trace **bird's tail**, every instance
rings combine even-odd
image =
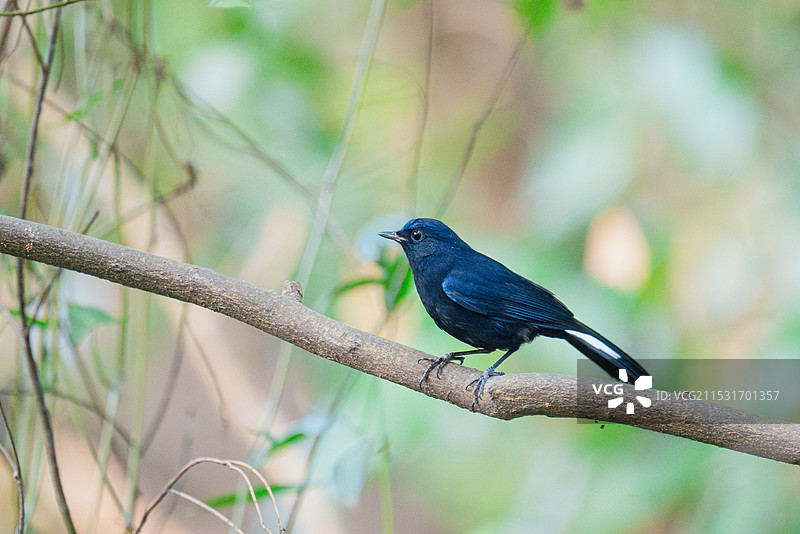
[[[628,381],[632,383],[641,376],[649,374],[639,363],[614,344],[584,324],[578,323],[576,328],[565,329],[562,334],[565,340],[616,379],[619,379],[619,369],[625,369],[628,376]]]

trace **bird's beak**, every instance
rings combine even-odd
[[[385,238],[393,240],[399,243],[401,243],[407,241],[406,238],[403,237],[397,234],[397,232],[379,232],[378,235]]]

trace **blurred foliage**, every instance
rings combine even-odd
[[[388,248],[380,248],[380,255],[376,261],[381,273],[380,277],[361,277],[343,282],[335,291],[336,296],[369,284],[377,284],[383,289],[384,305],[387,310],[392,310],[406,298],[413,287],[412,273],[402,255],[388,253]]]
[[[105,311],[101,309],[69,303],[67,307],[69,324],[69,334],[71,342],[76,345],[80,344],[86,335],[96,328],[101,326],[115,323],[116,319]]]
[[[494,2],[467,0],[379,2],[169,2],[98,0],[64,6],[53,74],[39,123],[29,217],[207,267],[271,288],[306,272],[305,302],[325,314],[435,354],[461,348],[424,315],[399,247],[375,235],[419,214],[443,218],[474,247],[553,290],[582,319],[639,358],[796,358],[800,336],[800,161],[800,7],[784,0],[727,4],[529,0]],[[37,264],[26,267],[26,309],[33,318],[32,338],[54,420],[64,481],[71,506],[81,532],[122,532],[181,467],[198,456],[245,459],[265,473],[291,532],[688,532],[792,532],[800,529],[795,468],[635,429],[532,418],[507,422],[490,420],[289,348],[251,329],[209,313]],[[22,467],[30,532],[63,531],[51,498],[40,426],[21,352],[16,261],[0,255],[0,401],[9,421],[0,444]],[[34,15],[0,19],[0,212],[17,215],[41,62],[54,19],[52,9]],[[180,489],[220,509],[249,532],[257,531],[257,520],[235,476],[199,470]],[[503,365],[505,372],[575,372],[575,351],[557,340],[537,340]],[[171,495],[156,510],[153,531],[223,532],[225,525]],[[10,469],[0,469],[0,532],[13,531],[17,511]],[[372,31],[380,32],[362,86],[356,79],[363,42]],[[269,525],[274,528],[263,489],[256,490]],[[340,171],[323,180],[336,154],[342,157]],[[492,355],[465,362],[483,370]],[[362,95],[349,115],[348,101]]]

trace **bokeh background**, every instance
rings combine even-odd
[[[800,320],[800,6],[789,0],[697,2],[409,0],[340,2],[237,0],[152,2],[95,0],[63,6],[50,80],[40,119],[28,218],[197,264],[276,290],[286,278],[302,282],[307,305],[337,319],[436,355],[465,347],[437,329],[417,301],[400,249],[374,233],[398,228],[411,216],[441,217],[473,246],[551,289],[583,320],[641,359],[798,358]],[[186,462],[203,456],[244,461],[262,472],[276,494],[281,519],[291,532],[506,533],[553,532],[792,532],[800,529],[798,468],[628,427],[531,417],[507,422],[486,418],[323,360],[210,312],[38,264],[26,272],[28,312],[38,311],[32,338],[52,416],[65,491],[79,532],[125,532]],[[17,216],[37,90],[56,11],[11,18],[5,12],[43,7],[44,3],[8,1],[0,19],[0,212]],[[0,444],[20,457],[29,532],[62,532],[19,338],[16,260],[0,256],[0,400],[8,420]],[[240,476],[223,466],[203,464],[188,470],[177,487],[217,508],[249,534],[261,528]],[[228,532],[225,522],[171,494],[153,512],[142,532]],[[563,342],[537,339],[503,365],[505,372],[575,372],[577,353]],[[14,531],[18,497],[9,462],[0,462],[0,532]],[[275,511],[260,493],[265,522],[275,532]],[[496,359],[493,354],[466,362],[482,370]]]

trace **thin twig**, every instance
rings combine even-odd
[[[428,21],[427,44],[426,42],[427,53],[424,77],[421,90],[422,101],[422,107],[414,151],[412,159],[412,169],[409,181],[409,200],[412,207],[412,213],[416,214],[419,175],[425,136],[430,110],[430,85],[433,57],[433,43],[435,16],[433,0],[427,0],[425,3]]]
[[[5,50],[8,39],[10,33],[12,18],[6,18],[0,26],[0,66],[6,57]],[[7,9],[16,5],[15,0],[7,0],[4,9]]]
[[[17,266],[17,286],[21,328],[23,332],[23,346],[31,382],[35,395],[36,402],[44,430],[47,455],[58,506],[67,531],[71,534],[75,534],[76,531],[66,499],[61,479],[55,448],[55,440],[51,417],[46,402],[31,341],[31,330],[33,323],[28,321],[26,310],[25,287],[25,259],[20,257]],[[40,118],[48,81],[51,73],[60,23],[61,7],[55,9],[47,55],[36,97],[23,174],[23,185],[21,199],[20,219],[26,218],[32,180]]]
[[[342,168],[347,151],[355,126],[373,56],[379,35],[385,10],[385,0],[373,0],[367,20],[354,76],[349,96],[348,106],[340,135],[323,174],[313,222],[299,267],[297,276],[301,286],[306,285],[311,275],[321,244],[323,236],[328,229],[331,218],[330,208],[333,201],[334,189]],[[283,385],[289,366],[290,348],[281,349],[281,355],[273,381],[273,386],[269,406],[272,410],[269,425],[271,427],[283,390]],[[289,530],[295,521],[307,482],[301,487],[288,521]],[[318,435],[308,455],[307,470],[316,449]]]
[[[308,205],[313,208],[318,204],[318,196],[306,185],[297,178],[282,164],[274,157],[267,153],[254,138],[246,133],[238,124],[198,96],[193,94],[179,83],[176,79],[172,79],[173,86],[181,100],[191,109],[198,111],[198,117],[202,117],[211,122],[218,122],[233,134],[241,146],[234,145],[202,121],[197,120],[197,124],[212,135],[220,142],[237,150],[241,150],[263,163],[295,190]],[[353,247],[334,215],[330,214],[327,229],[332,240],[343,250],[352,251]]]
[[[13,433],[10,426],[2,401],[0,401],[0,413],[9,438],[13,455],[13,459],[6,448],[0,447],[2,453],[12,470],[12,474],[17,490],[18,512],[18,516],[16,532],[19,534],[23,534],[25,521],[25,507],[24,484],[23,476],[20,468],[18,451],[17,450]]]
[[[254,487],[242,469],[246,469],[257,476],[267,490],[273,505],[280,533],[285,532],[271,488],[264,477],[254,468],[244,462],[203,457],[194,459],[182,468],[165,486],[160,493],[146,508],[138,525],[132,533],[136,534],[140,532],[150,515],[169,493],[178,493],[173,488],[182,477],[192,468],[203,463],[211,463],[227,467],[240,475],[247,485],[262,527],[266,532],[270,533],[264,522]],[[202,502],[202,507],[220,517],[224,518],[223,516]],[[238,528],[225,517],[226,522],[233,528]],[[202,501],[195,501],[191,499],[196,505]]]
[[[292,174],[288,169],[275,158],[264,151],[256,140],[245,132],[240,126],[213,106],[173,79],[174,88],[185,105],[191,109],[198,111],[199,116],[207,116],[209,121],[219,122],[231,131],[244,146],[246,152],[266,165],[311,204],[317,201],[313,191]],[[197,121],[199,125],[210,131],[208,126]],[[221,142],[231,146],[226,140],[219,138]]]
[[[435,213],[441,215],[447,208],[454,197],[469,164],[476,145],[478,136],[497,104],[517,63],[519,57],[527,41],[533,26],[530,24],[519,40],[511,55],[501,76],[482,113],[475,122],[472,128],[469,140],[466,147],[459,170],[449,183]]]
[[[183,339],[185,330],[188,326],[186,318],[187,308],[184,304],[181,310],[181,317],[178,324],[177,341],[166,377],[160,398],[156,404],[155,414],[153,420],[144,434],[141,440],[140,450],[143,456],[151,445],[158,431],[166,416],[167,411],[173,396],[177,389],[176,384],[182,365],[184,357],[184,343]]]
[[[168,489],[167,493],[175,495],[188,501],[194,504],[200,508],[210,513],[225,523],[239,534],[245,534],[245,532],[235,525],[233,521],[222,514],[220,512],[209,506],[202,501],[182,491],[174,489]]]
[[[333,419],[329,418],[314,438],[306,461],[304,479],[297,487],[297,496],[289,517],[287,524],[287,530],[292,531],[295,522],[299,516],[299,512],[305,493],[309,486],[311,478],[312,466],[314,460],[322,439],[332,427]],[[337,410],[356,375],[349,373],[345,377],[328,410],[328,414],[334,414]]]
[[[34,33],[30,26],[26,17],[21,17],[21,23],[24,30],[31,42],[35,43],[36,41]],[[4,41],[0,42],[0,46],[5,47],[6,41],[13,17],[7,17],[5,21],[4,33],[2,37]],[[36,57],[36,61],[40,68],[44,69],[45,62],[41,55],[41,53],[36,45],[34,43],[32,50]],[[7,7],[16,7],[17,5],[16,0],[9,0]],[[1,62],[4,58],[0,58]]]
[[[56,9],[50,38],[47,56],[42,67],[42,76],[37,91],[26,153],[23,175],[23,186],[20,199],[21,201],[20,218],[26,218],[32,180],[39,126],[43,103],[52,67],[60,20],[61,8]]]
[[[102,422],[113,427],[115,434],[123,441],[126,446],[130,447],[133,441],[125,429],[119,426],[104,413],[93,404],[71,395],[52,388],[44,388],[44,391],[48,396],[56,398],[82,409],[92,414]],[[0,389],[0,397],[5,396],[34,396],[35,392],[16,389]]]
[[[9,17],[33,15],[54,9],[59,9],[63,7],[88,0],[65,0],[65,1],[44,6],[26,11],[10,11],[0,12],[0,17]]]
[[[229,461],[229,467],[241,474],[248,488],[251,498],[255,505],[255,509],[262,529],[269,532],[269,528],[265,525],[263,515],[258,504],[258,500],[256,496],[255,490],[249,479],[241,469],[246,469],[259,479],[269,496],[278,522],[279,532],[283,533],[287,530],[282,524],[276,501],[271,487],[267,482],[264,476],[256,469],[245,462],[237,461]]]
[[[298,282],[305,287],[309,279],[321,244],[322,238],[328,227],[331,206],[333,199],[334,188],[339,177],[352,134],[353,134],[374,51],[376,46],[385,10],[385,0],[373,0],[366,24],[353,82],[350,92],[348,106],[340,135],[322,177],[320,191],[312,225],[297,275]]]
[[[186,320],[185,328],[186,336],[192,341],[210,380],[216,396],[216,402],[219,407],[219,413],[223,423],[226,427],[230,424],[229,417],[230,411],[223,393],[224,389],[221,383],[202,341],[198,337],[190,323]]]

